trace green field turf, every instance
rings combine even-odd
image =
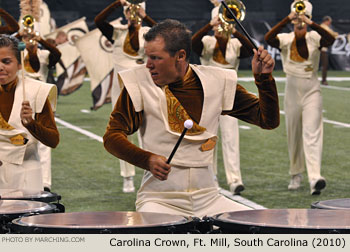
[[[267,131],[240,121],[240,125],[251,126],[250,130],[240,129],[240,146],[241,170],[246,189],[241,195],[246,198],[268,208],[310,208],[311,203],[322,200],[350,197],[350,128],[324,123],[324,145],[322,169],[322,175],[327,179],[327,186],[320,196],[311,196],[306,173],[300,189],[292,192],[287,190],[288,183],[290,178],[288,174],[289,162],[288,157],[284,115],[281,115],[281,124],[276,130]],[[87,211],[134,211],[135,193],[128,194],[122,193],[122,180],[119,169],[119,161],[105,150],[102,143],[58,124],[60,135],[60,144],[52,153],[52,191],[62,195],[61,203],[65,204],[66,212]],[[92,101],[89,82],[85,82],[79,90],[68,96],[60,96],[58,102],[57,116],[63,120],[99,136],[103,136],[111,110],[111,104],[106,104],[98,110],[83,114],[80,110],[90,110]],[[322,91],[324,104],[324,119],[350,124],[350,81],[329,81],[330,85],[345,88],[345,90],[332,89],[323,87]],[[225,176],[221,154],[221,147],[219,143],[218,177],[220,185],[223,189],[228,189]],[[277,82],[281,108],[283,111],[283,104],[284,82]],[[350,73],[330,71],[328,77],[350,77]],[[135,186],[139,186],[143,170],[136,167]],[[253,83],[241,82],[242,85],[250,91],[256,93],[257,89]],[[251,77],[250,71],[240,71],[239,77]],[[284,77],[283,72],[275,72],[275,76]]]

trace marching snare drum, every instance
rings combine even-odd
[[[24,190],[13,190],[11,191],[0,191],[0,199],[3,200],[22,200],[35,201],[49,203],[56,205],[59,212],[65,212],[65,206],[58,202],[61,200],[61,196],[55,193],[45,191],[35,192]]]
[[[302,233],[350,233],[350,211],[342,210],[331,210],[309,209],[264,209],[262,210],[253,210],[230,212],[220,214],[215,216],[213,221],[213,225],[218,226],[222,233],[257,233],[268,234],[291,233],[295,234]]]
[[[29,201],[19,200],[0,200],[0,222],[1,228],[0,232],[5,233],[10,231],[9,227],[8,227],[11,221],[22,216],[27,215],[35,215],[40,214],[51,213],[55,212],[57,208],[55,205],[42,202]]]
[[[350,198],[342,198],[340,199],[335,199],[322,201],[318,201],[311,204],[311,208],[316,209],[324,209],[343,210],[350,210]]]
[[[37,233],[45,233],[58,234],[62,233],[87,234],[91,233],[94,234],[104,233],[117,234],[130,234],[135,233],[139,234],[178,233],[188,233],[192,230],[194,226],[191,218],[186,218],[182,216],[172,215],[159,213],[141,212],[72,212],[68,213],[60,213],[23,217],[12,221],[12,225],[13,229],[20,233],[30,234]]]

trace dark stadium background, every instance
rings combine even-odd
[[[185,23],[194,32],[207,23],[210,19],[210,14],[213,6],[209,0],[146,0],[146,13],[158,22],[167,18],[177,19]],[[272,26],[289,14],[292,0],[246,0],[242,2],[246,5],[247,14],[243,24],[247,31],[260,43],[265,44],[263,36],[268,30],[267,25]],[[87,24],[90,30],[96,28],[93,21],[96,15],[113,1],[109,0],[45,0],[49,7],[53,18],[54,18],[58,28],[81,17],[85,16]],[[333,18],[333,27],[339,34],[346,34],[350,33],[350,4],[349,0],[314,0],[310,1],[313,5],[313,21],[320,23],[323,16],[328,15]],[[348,71],[350,67],[349,56],[330,55],[330,70],[343,70]],[[6,10],[17,19],[20,13],[19,6],[19,0],[0,0],[0,7]],[[249,69],[250,59],[241,60],[240,69]],[[193,55],[191,59],[191,63],[199,63],[197,55]],[[123,14],[121,10],[110,17],[111,20]],[[276,69],[281,69],[281,63],[277,59]]]

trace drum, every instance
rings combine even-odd
[[[222,233],[228,234],[233,233],[251,233],[272,234],[289,233],[287,234],[310,233],[350,233],[350,211],[342,210],[331,210],[309,209],[264,209],[262,210],[252,210],[232,212],[223,213],[215,216],[213,221],[213,225],[218,226]]]
[[[311,208],[316,209],[324,209],[343,210],[350,210],[350,198],[343,198],[341,199],[335,199],[322,201],[318,201],[311,204]]]
[[[0,222],[1,228],[0,233],[6,233],[11,232],[9,228],[11,221],[22,216],[42,214],[48,213],[52,213],[56,212],[57,207],[55,205],[42,202],[29,201],[19,200],[0,200]]]
[[[64,205],[60,204],[58,200],[61,200],[61,196],[55,193],[46,191],[34,192],[23,190],[14,190],[12,191],[0,191],[0,199],[3,200],[25,200],[42,202],[54,204],[60,212],[65,212],[65,209]]]
[[[48,234],[59,234],[63,233],[78,234],[98,234],[102,233],[113,234],[159,234],[163,233],[167,234],[176,233],[189,233],[194,229],[194,225],[192,219],[181,216],[158,213],[140,212],[72,212],[68,213],[61,213],[41,215],[24,217],[13,220],[11,225],[13,229],[20,233],[25,234],[43,233]]]

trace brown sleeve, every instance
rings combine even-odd
[[[145,151],[133,144],[127,139],[127,135],[131,135],[133,133],[137,131],[142,122],[142,112],[136,112],[133,105],[130,97],[126,89],[124,88],[121,93],[115,106],[111,114],[109,122],[105,133],[103,137],[105,149],[113,155],[120,159],[127,161],[127,162],[144,169],[148,169],[148,161],[152,153]]]
[[[117,2],[114,2],[108,6],[103,10],[95,17],[94,21],[97,27],[108,40],[113,43],[114,41],[112,38],[114,29],[112,25],[106,20],[107,18],[113,11],[121,6],[121,2],[119,1],[115,1]]]
[[[35,120],[34,120],[28,124],[24,125],[35,138],[39,141],[45,145],[49,147],[54,148],[58,145],[59,141],[59,133],[55,122],[54,115],[51,108],[50,102],[47,99],[43,109],[44,110],[40,113],[35,115]]]
[[[239,119],[255,125],[259,126],[264,129],[273,129],[278,127],[280,118],[279,115],[279,106],[278,95],[276,86],[275,81],[271,74],[263,74],[259,75],[255,75],[255,82],[258,89],[259,94],[259,98],[254,95],[250,93],[240,85],[238,83],[233,108],[231,111],[224,111],[223,114],[233,116]]]
[[[147,15],[143,18],[144,19],[142,20],[146,22],[148,26],[152,27],[157,24],[157,22]]]
[[[264,38],[267,43],[268,44],[273,47],[278,48],[279,48],[279,40],[277,36],[286,25],[290,22],[290,18],[287,16],[281,21],[273,27],[272,27],[270,31],[265,34]]]
[[[27,57],[29,57],[29,61],[30,65],[35,72],[38,72],[40,69],[40,61],[37,55],[37,49],[32,50],[27,47],[28,55]]]
[[[321,35],[320,48],[324,47],[328,47],[332,45],[334,43],[335,39],[335,37],[333,37],[331,33],[330,33],[319,25],[317,23],[313,22],[310,26],[311,28]]]
[[[39,43],[46,49],[50,51],[49,58],[49,63],[48,67],[50,68],[55,66],[59,61],[61,57],[61,53],[56,47],[45,40],[41,38],[40,37]]]
[[[251,56],[254,54],[253,49],[254,49],[254,45],[248,40],[246,36],[244,36],[236,30],[234,34],[233,35],[240,41],[242,45],[240,51],[240,57],[238,58],[246,58]]]
[[[192,36],[192,48],[194,52],[200,56],[201,56],[203,48],[202,38],[206,35],[208,34],[208,33],[212,28],[212,27],[209,22]]]
[[[6,24],[6,26],[0,26],[0,34],[11,34],[16,32],[19,30],[19,26],[16,20],[7,12],[4,9],[0,8],[0,17],[2,17]]]

